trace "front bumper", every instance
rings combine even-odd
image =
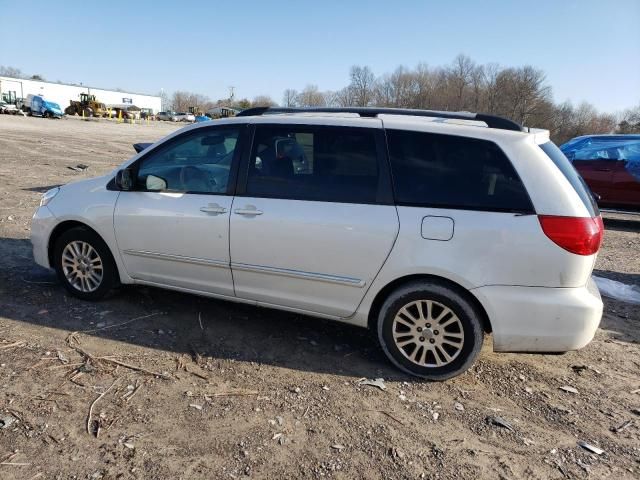
[[[579,288],[557,288],[506,286],[487,286],[472,290],[487,311],[493,332],[494,351],[507,352],[563,352],[580,349],[588,344],[594,336],[602,317],[603,305],[598,288],[590,278],[586,286]]]
[[[47,268],[51,268],[49,261],[49,239],[56,224],[56,218],[47,206],[41,206],[36,211],[32,218],[31,231],[31,240],[34,259],[37,264]]]

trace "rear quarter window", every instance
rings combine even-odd
[[[398,204],[403,205],[491,211],[534,213],[534,209],[524,186],[508,158],[494,142],[457,136],[396,130],[387,130],[387,138],[394,185],[394,193]]]
[[[589,212],[592,217],[598,216],[600,212],[597,204],[588,186],[565,155],[553,142],[549,141],[538,146],[543,150],[543,151],[553,162],[562,173],[572,186]]]

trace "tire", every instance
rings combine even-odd
[[[378,315],[377,328],[378,340],[382,349],[393,364],[406,373],[429,380],[438,381],[449,379],[462,373],[470,367],[480,352],[484,337],[481,316],[473,304],[457,291],[440,283],[424,281],[411,283],[401,287],[390,294],[383,304]]]
[[[43,114],[43,118],[48,119],[50,116],[49,112],[47,111],[46,110]]]
[[[115,262],[107,245],[97,234],[87,228],[75,227],[63,233],[55,242],[53,256],[56,273],[61,283],[71,295],[84,300],[96,301],[104,298],[118,283],[118,274]],[[91,264],[94,268],[86,269]],[[65,258],[63,263],[63,253]]]

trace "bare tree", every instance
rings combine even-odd
[[[348,86],[334,93],[334,102],[336,106],[341,107],[350,107],[356,105],[355,97],[353,91],[353,89]]]
[[[476,65],[472,70],[470,80],[471,80],[472,98],[471,102],[473,111],[477,112],[481,110],[484,102],[485,83],[486,79],[484,66],[480,65]]]
[[[436,76],[426,64],[419,64],[415,70],[413,75],[415,79],[415,98],[412,104],[416,108],[433,109],[438,107],[434,103],[434,97],[436,82]]]
[[[392,81],[391,76],[387,74],[383,77],[378,79],[375,86],[374,93],[374,102],[376,106],[387,107],[396,107],[395,102],[394,87]]]
[[[296,105],[296,100],[298,96],[298,94],[297,90],[293,89],[286,89],[283,94],[283,106],[288,108],[297,106]]]
[[[326,106],[326,101],[325,97],[323,93],[319,91],[317,85],[307,85],[297,97],[295,101],[298,106],[305,107],[309,107]]]
[[[255,97],[251,103],[252,108],[253,107],[268,107],[275,106],[277,105],[275,101],[270,97],[266,95],[260,95]]]
[[[471,83],[473,73],[476,67],[474,62],[466,55],[460,54],[455,58],[449,73],[450,77],[449,78],[453,90],[454,96],[452,109],[461,110],[466,109],[466,102],[465,95],[468,87]]]
[[[350,74],[351,82],[349,86],[352,90],[352,93],[356,106],[369,106],[373,100],[375,77],[368,65],[363,67],[355,65],[351,67]]]
[[[8,66],[4,66],[0,65],[0,76],[3,76],[15,78],[25,78],[25,76],[20,69],[14,67]]]
[[[485,86],[485,100],[486,104],[485,108],[487,112],[492,114],[497,112],[499,101],[499,93],[498,80],[501,70],[500,66],[495,63],[491,63],[484,66]]]
[[[160,98],[161,102],[161,110],[163,110],[168,109],[171,102],[167,93],[165,90],[161,90],[158,94]]]
[[[632,133],[640,133],[640,103],[637,107],[624,111],[618,123],[616,130],[617,133],[629,134]]]
[[[192,110],[199,112],[205,112],[215,106],[215,103],[210,100],[210,98],[205,95],[184,91],[175,91],[172,97],[171,104],[171,109],[178,112],[186,112]]]

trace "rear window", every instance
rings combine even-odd
[[[589,188],[571,163],[564,154],[553,142],[549,141],[539,146],[554,163],[563,174],[573,187],[592,217],[599,216],[599,208]]]
[[[474,210],[532,213],[534,210],[525,188],[509,160],[496,144],[490,141],[447,135],[395,130],[387,130],[387,137],[394,184],[396,202],[401,205],[420,206]]]

